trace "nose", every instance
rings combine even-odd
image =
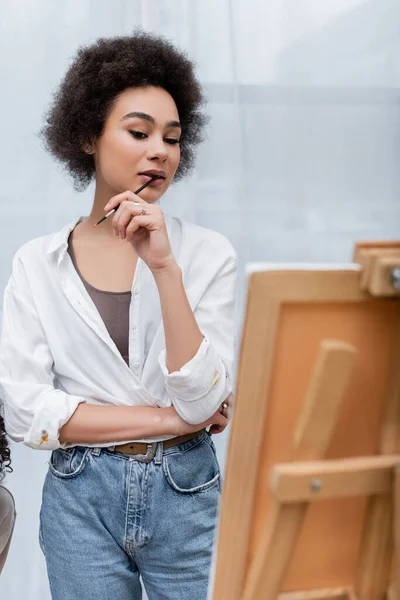
[[[153,161],[158,160],[164,162],[167,158],[168,154],[168,150],[165,142],[162,137],[163,136],[152,136],[150,143],[148,147],[148,158]]]

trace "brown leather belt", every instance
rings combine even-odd
[[[150,443],[138,442],[129,442],[131,443],[120,444],[106,449],[115,452],[137,456],[137,460],[144,462],[150,462],[155,456],[157,446],[157,442]],[[206,430],[202,429],[193,433],[187,434],[163,441],[163,448],[166,449],[186,442],[198,436]]]

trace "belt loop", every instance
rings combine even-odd
[[[163,452],[163,442],[158,442],[157,445],[156,453],[154,461],[155,464],[160,465],[162,464]]]
[[[96,448],[92,448],[92,455],[97,456],[99,456],[101,452],[101,448],[99,447],[94,447]]]

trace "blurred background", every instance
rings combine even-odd
[[[1,0],[0,5],[0,84],[1,146],[0,295],[10,275],[13,253],[27,240],[56,231],[90,209],[93,187],[80,194],[74,191],[70,181],[43,151],[38,135],[50,98],[79,46],[100,37],[129,34],[135,26],[161,33],[183,48],[196,61],[212,117],[206,141],[199,151],[196,171],[191,178],[171,187],[161,204],[165,212],[222,232],[231,240],[239,255],[238,334],[243,314],[245,298],[244,266],[247,262],[350,261],[355,240],[400,238],[400,3],[396,0],[74,0],[60,3],[49,0]],[[0,580],[0,597],[9,600],[50,600],[44,561],[37,540],[41,488],[50,455],[12,443],[14,473],[5,480],[15,497],[18,515],[9,557]],[[224,467],[229,431],[214,438]]]

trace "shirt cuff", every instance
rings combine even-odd
[[[188,401],[195,401],[205,396],[217,383],[222,375],[225,377],[225,371],[220,359],[216,355],[207,337],[204,338],[195,356],[189,361],[178,371],[169,373],[166,365],[166,350],[164,349],[159,356],[159,363],[163,374],[165,378],[165,386],[177,399]]]
[[[83,397],[66,394],[60,390],[53,390],[46,394],[40,405],[35,412],[31,426],[24,438],[24,443],[28,446],[35,449],[50,450],[54,450],[60,448],[59,435],[59,430],[71,417],[80,403],[86,402]]]

